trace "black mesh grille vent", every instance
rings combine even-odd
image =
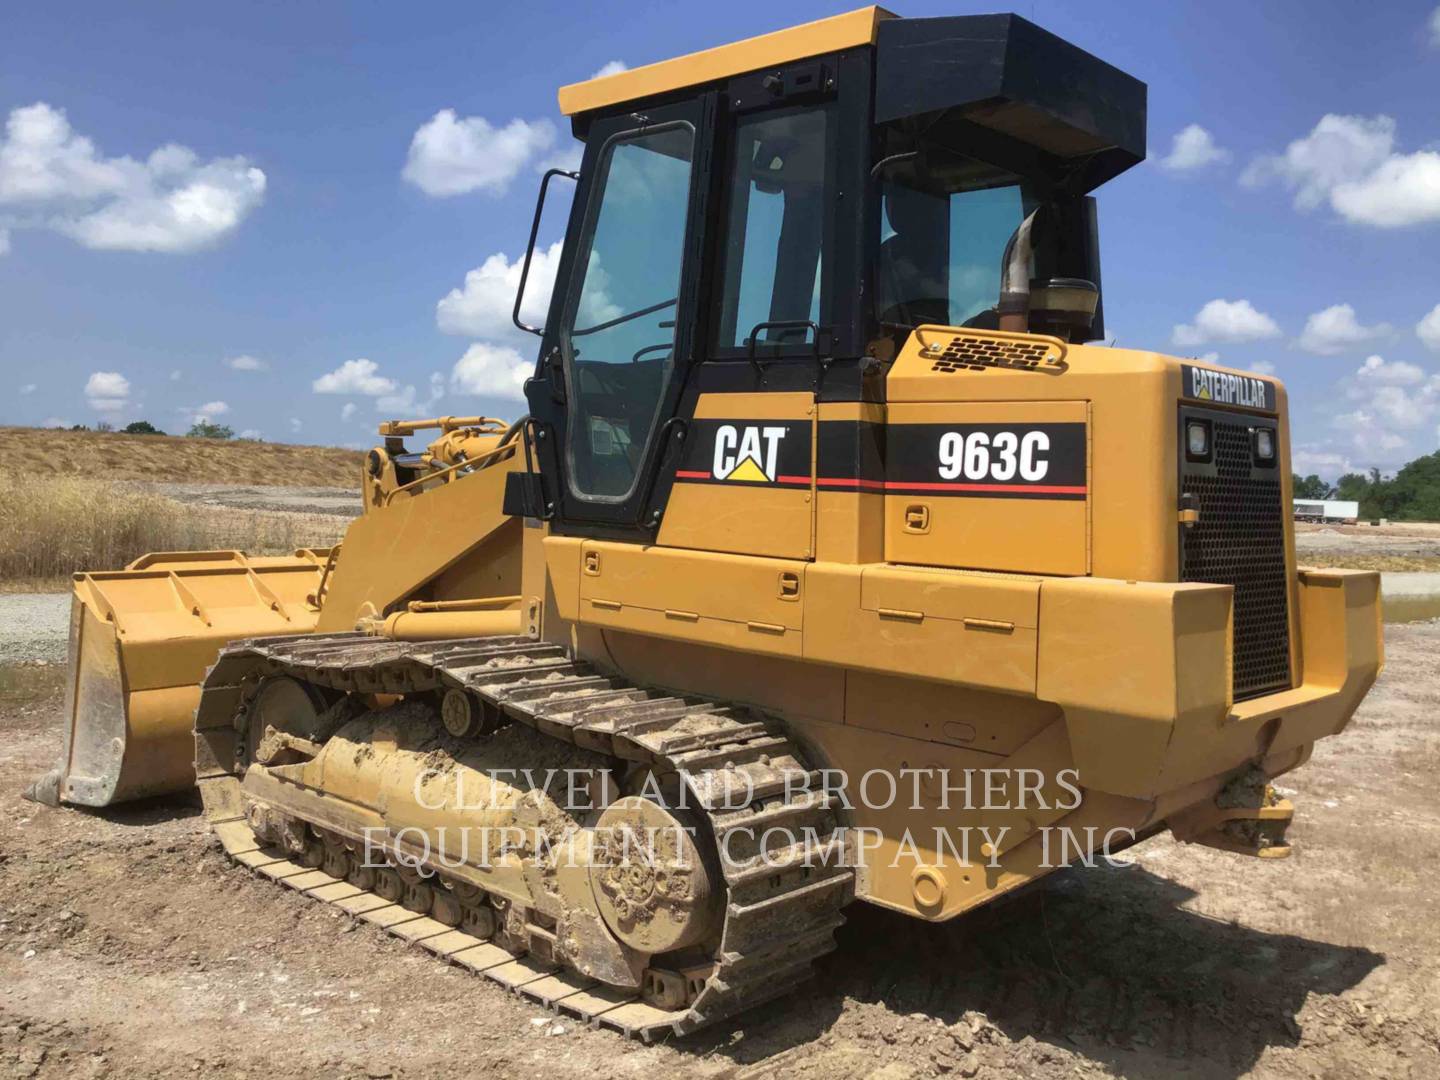
[[[1012,368],[1035,369],[1044,365],[1053,366],[1060,365],[1064,355],[1063,346],[1054,341],[991,337],[973,331],[954,336],[932,364],[932,372],[949,373],[972,371],[982,371],[988,368]],[[937,346],[931,346],[931,355]]]
[[[1240,419],[1227,419],[1207,411],[1213,430],[1214,466],[1185,462],[1182,442],[1181,491],[1198,499],[1199,523],[1182,530],[1182,581],[1232,585],[1234,589],[1234,696],[1238,700],[1290,687],[1288,601],[1280,478],[1275,470],[1254,467],[1249,424]],[[1181,414],[1182,440],[1187,414]]]

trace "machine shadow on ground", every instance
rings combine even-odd
[[[976,1012],[1009,1043],[1029,1038],[1086,1056],[1125,1077],[1167,1078],[1183,1067],[1210,1076],[1241,1076],[1253,1067],[1268,1047],[1295,1047],[1301,1034],[1296,1017],[1310,994],[1338,995],[1354,987],[1386,959],[1374,951],[1257,930],[1183,909],[1196,892],[1136,866],[1064,871],[1016,896],[944,925],[922,924],[865,904],[853,904],[838,935],[839,949],[819,964],[818,978],[795,995],[791,1014],[745,1021],[743,1041],[735,1037],[741,1025],[727,1024],[719,1034],[697,1036],[692,1045],[744,1065],[758,1064],[824,1036],[854,1001],[880,1005],[876,1041],[903,1042],[917,1035],[915,1017],[951,1024]]]

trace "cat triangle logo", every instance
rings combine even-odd
[[[724,478],[731,481],[744,481],[765,483],[770,481],[755,459],[747,456]]]
[[[788,430],[784,425],[737,425],[728,423],[718,426],[714,439],[711,475],[715,480],[757,483],[775,483],[778,475],[779,447]]]

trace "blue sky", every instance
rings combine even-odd
[[[625,4],[32,4],[8,6],[0,42],[0,362],[0,424],[147,420],[174,431],[201,414],[272,440],[369,445],[376,421],[392,414],[486,412],[513,417],[534,342],[504,329],[540,170],[574,153],[553,92],[616,62],[633,66],[844,10],[848,4],[731,2],[723,5]],[[1120,343],[1276,372],[1291,390],[1298,467],[1332,475],[1346,467],[1392,467],[1437,447],[1440,402],[1440,11],[1433,3],[1069,3],[1021,1],[1019,12],[1149,83],[1151,160],[1100,190],[1107,322]],[[988,4],[911,2],[900,13],[915,16],[996,10]]]

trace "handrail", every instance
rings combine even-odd
[[[377,429],[380,436],[405,436],[415,434],[422,430],[439,429],[446,433],[466,427],[497,427],[503,430],[508,426],[506,421],[498,418],[482,416],[466,417],[445,416],[441,417],[413,420],[394,420],[382,422]]]
[[[540,327],[533,327],[521,321],[520,311],[531,265],[536,240],[541,221],[548,186],[552,178],[558,175],[567,177],[579,183],[580,173],[557,168],[553,168],[546,171],[542,178],[526,251],[517,288],[516,296],[512,314],[512,321],[517,329],[543,337],[544,329]]]
[[[453,463],[394,489],[385,494],[382,506],[388,506],[393,498],[398,495],[441,479],[447,481],[459,470],[465,468],[474,469],[508,449],[513,450],[513,436],[471,458]]]
[[[328,579],[337,561],[341,547],[339,543],[331,548],[321,575],[320,581],[315,591],[306,598],[308,603],[318,610],[323,607],[324,594],[328,585]]]

